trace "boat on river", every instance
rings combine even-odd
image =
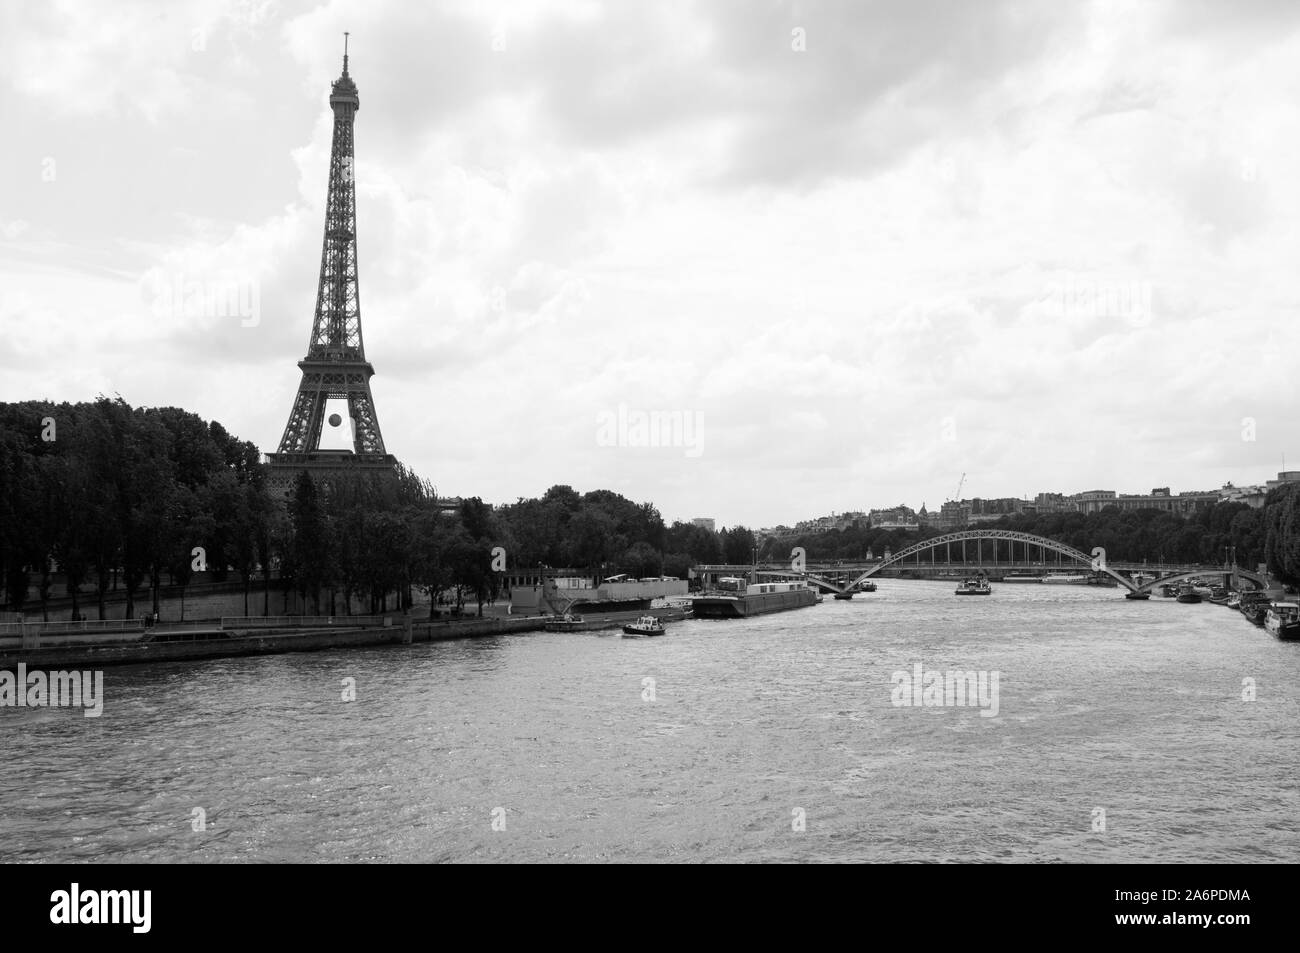
[[[1300,640],[1300,603],[1275,602],[1270,604],[1265,617],[1264,628],[1279,639],[1289,641]]]
[[[1240,612],[1255,625],[1263,627],[1269,606],[1268,598],[1262,593],[1257,592],[1243,593],[1238,607]]]
[[[955,595],[986,595],[991,594],[991,587],[986,578],[982,577],[974,577],[965,579],[961,585],[955,591]]]
[[[665,628],[660,620],[654,616],[641,616],[637,621],[623,626],[623,638],[649,637],[665,634]]]
[[[812,606],[817,602],[814,592],[804,581],[782,582],[746,583],[745,579],[734,577],[720,578],[715,587],[692,600],[695,618],[740,618]]]
[[[1179,587],[1176,599],[1179,603],[1198,603],[1202,602],[1202,594],[1194,587],[1189,585],[1185,585]]]

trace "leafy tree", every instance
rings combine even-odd
[[[481,618],[483,602],[498,597],[500,578],[492,569],[492,549],[499,544],[501,535],[490,507],[478,497],[463,500],[459,509],[460,528],[453,536],[448,549],[448,557],[452,570],[452,577],[458,589],[458,607],[460,603],[459,592],[462,588],[474,596],[477,607],[477,615]]]
[[[320,592],[332,579],[334,546],[322,500],[317,486],[309,474],[304,470],[297,476],[288,506],[291,529],[289,548],[286,558],[300,598],[305,601],[309,596],[312,600],[316,615],[320,614]]]

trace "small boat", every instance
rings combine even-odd
[[[1144,592],[1130,591],[1125,594],[1125,598],[1131,600],[1147,600],[1151,597],[1149,592]]]
[[[1275,602],[1270,604],[1266,612],[1264,628],[1279,639],[1291,641],[1300,639],[1300,604],[1295,603]]]
[[[851,600],[853,596],[854,592],[837,592],[832,595],[835,600]]]
[[[545,622],[543,626],[544,630],[550,632],[581,631],[585,629],[583,617],[566,612],[562,617]]]
[[[982,577],[977,578],[968,578],[955,590],[955,594],[960,595],[988,595],[992,591],[987,580]]]
[[[858,584],[858,591],[863,592],[875,592],[877,589],[877,585],[873,580],[864,580]]]
[[[1179,603],[1198,603],[1202,602],[1202,595],[1193,587],[1188,585],[1179,587],[1176,599]]]
[[[1289,641],[1300,639],[1300,604],[1289,602],[1270,602],[1266,604],[1263,628],[1280,639]]]
[[[1265,623],[1269,605],[1263,597],[1254,596],[1247,600],[1243,600],[1239,610],[1245,617],[1254,624],[1262,627]]]
[[[653,616],[642,616],[635,622],[623,626],[623,637],[628,638],[657,636],[664,634],[665,629],[661,621]]]

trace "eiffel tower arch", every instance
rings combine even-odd
[[[353,125],[359,105],[358,89],[349,74],[346,35],[342,75],[333,82],[329,101],[334,117],[325,223],[314,320],[306,357],[297,364],[303,374],[277,452],[268,454],[271,486],[286,493],[302,470],[327,483],[330,475],[345,472],[396,473],[396,460],[385,448],[369,382],[375,370],[365,356],[360,314],[356,234]],[[352,450],[327,450],[320,447],[328,400],[345,400],[352,425],[353,443]]]

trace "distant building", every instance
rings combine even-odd
[[[715,531],[715,518],[695,518],[691,520],[692,525],[698,526],[711,532]]]
[[[1259,485],[1236,487],[1230,482],[1226,482],[1219,492],[1219,501],[1227,503],[1244,503],[1254,508],[1262,508],[1268,491],[1267,486]]]
[[[1183,491],[1176,495],[1172,494],[1169,487],[1157,487],[1147,494],[1117,494],[1113,491],[1099,490],[1086,491],[1069,498],[1075,503],[1077,511],[1086,514],[1099,512],[1107,507],[1114,507],[1122,511],[1161,510],[1178,515],[1186,515],[1206,506],[1212,506],[1220,500],[1223,491]]]
[[[863,526],[867,519],[867,515],[859,511],[848,511],[843,513],[820,517],[796,523],[792,531],[785,527],[778,528],[786,531],[786,535],[798,535],[824,533],[837,530],[842,531]]]
[[[917,513],[905,505],[900,505],[889,509],[871,510],[868,516],[869,526],[874,529],[899,530],[917,530],[920,526],[920,520]]]
[[[1276,480],[1267,481],[1266,490],[1271,490],[1284,484],[1300,482],[1300,471],[1283,471],[1278,473],[1278,476]]]
[[[966,525],[970,517],[970,504],[965,501],[948,501],[943,503],[937,518],[932,517],[932,521],[935,525],[946,528],[953,528]]]
[[[969,501],[969,511],[967,515],[967,522],[975,523],[988,522],[994,522],[1006,516],[1018,514],[1024,512],[1025,502],[1016,498],[999,498],[989,499],[975,498]]]
[[[1117,495],[1114,490],[1088,490],[1071,496],[1070,500],[1075,504],[1076,511],[1086,514],[1097,513],[1107,505],[1113,505]]]
[[[1066,512],[1072,512],[1075,508],[1072,501],[1066,498],[1064,494],[1060,493],[1040,492],[1036,496],[1032,504],[1034,511],[1039,514]]]

